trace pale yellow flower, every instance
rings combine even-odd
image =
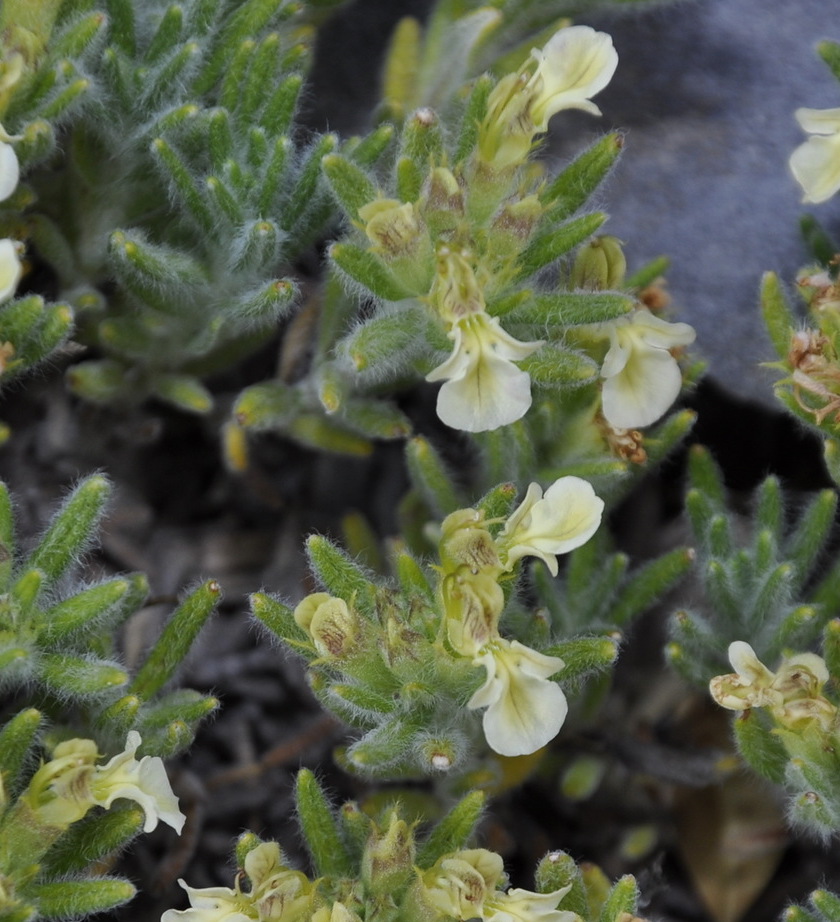
[[[461,920],[484,918],[484,901],[488,894],[493,892],[503,873],[503,862],[499,855],[484,849],[468,849],[438,859],[433,867],[421,875],[421,887],[425,900],[443,915]]]
[[[750,644],[738,640],[729,645],[729,659],[736,673],[714,677],[709,684],[710,694],[719,705],[727,709],[741,711],[754,707],[768,707],[777,722],[783,726],[790,727],[815,721],[826,731],[832,730],[838,722],[837,708],[819,693],[830,677],[823,659],[814,653],[802,653],[785,659],[775,674],[758,659]]]
[[[562,659],[537,652],[518,642],[499,637],[486,645],[473,660],[474,664],[483,666],[487,673],[484,685],[475,692],[467,705],[469,709],[486,708],[483,718],[483,728],[488,745],[500,755],[513,756],[530,754],[546,745],[560,730],[569,709],[562,689],[549,678],[565,666]]]
[[[571,884],[552,892],[543,894],[517,888],[511,888],[506,892],[496,891],[486,902],[486,922],[577,922],[580,917],[574,912],[557,909],[557,904],[571,889]]]
[[[513,364],[531,355],[543,345],[543,341],[519,342],[502,329],[497,319],[482,311],[463,316],[453,323],[448,335],[453,341],[453,350],[449,358],[426,376],[427,382],[445,381],[438,394],[437,413],[441,420],[450,427],[470,432],[489,431],[514,422],[524,416],[531,404],[530,375]]]
[[[793,175],[804,191],[803,202],[817,204],[827,200],[840,190],[840,108],[822,110],[805,108],[799,108],[795,115],[801,127],[812,136],[797,148],[790,157],[789,164]]]
[[[20,172],[18,159],[14,149],[10,144],[0,138],[0,201],[6,200],[14,191],[18,183]],[[0,124],[0,137],[6,136]]]
[[[177,922],[182,919],[188,922],[254,922],[258,917],[249,896],[230,888],[221,887],[203,888],[191,888],[180,878],[178,882],[187,893],[190,903],[190,908],[183,910],[170,909],[163,913],[160,922]]]
[[[682,376],[677,361],[669,350],[693,343],[696,333],[687,323],[670,323],[641,308],[619,318],[606,326],[611,344],[602,364],[601,375],[604,380],[602,392],[602,406],[604,417],[613,428],[632,429],[646,426],[656,421],[667,411],[679,394],[682,384]]]
[[[178,808],[178,801],[171,789],[162,760],[158,757],[144,756],[139,762],[134,756],[142,741],[136,730],[127,734],[126,749],[102,766],[96,766],[97,750],[93,740],[75,739],[63,742],[56,746],[51,760],[43,765],[33,777],[26,797],[43,822],[55,825],[68,825],[82,818],[94,805],[109,809],[115,799],[128,799],[137,803],[145,813],[144,832],[151,832],[161,820],[180,833],[186,818]]]
[[[20,245],[8,238],[0,240],[0,302],[9,299],[15,292],[23,271],[19,253]]]
[[[490,94],[487,113],[479,134],[479,150],[483,160],[498,170],[518,165],[528,157],[535,135],[546,131],[551,116],[564,109],[580,109],[600,116],[600,111],[590,99],[607,85],[615,72],[618,59],[610,36],[586,26],[574,26],[558,31],[541,50],[533,49],[531,53],[538,65],[530,77],[526,69],[503,78]]]
[[[544,495],[539,484],[531,483],[523,501],[511,515],[496,540],[500,557],[506,569],[511,569],[518,560],[525,556],[534,556],[543,560],[554,577],[558,572],[556,555],[567,553],[587,542],[600,525],[604,504],[587,481],[572,475],[557,479]]]

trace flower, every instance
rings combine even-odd
[[[13,147],[5,141],[9,139],[0,125],[0,201],[4,201],[14,192],[19,180],[19,162]]]
[[[162,760],[158,757],[145,756],[138,762],[134,757],[142,741],[136,730],[127,734],[126,749],[101,767],[94,764],[97,756],[96,744],[93,740],[75,739],[65,741],[54,748],[53,757],[33,777],[26,796],[43,822],[54,825],[68,825],[83,817],[94,805],[108,809],[115,800],[123,798],[136,801],[145,813],[144,832],[151,832],[161,820],[180,833],[186,818],[178,809],[178,802],[170,786]]]
[[[496,540],[503,566],[509,571],[522,556],[535,556],[544,561],[553,576],[557,576],[558,566],[555,555],[567,553],[587,542],[600,525],[604,504],[587,481],[572,475],[557,479],[544,495],[539,484],[531,483],[523,501],[511,515]]]
[[[566,910],[557,910],[557,904],[571,889],[571,884],[549,893],[537,893],[519,888],[512,888],[505,892],[495,891],[485,904],[487,922],[551,922],[575,922],[580,918],[576,913]]]
[[[182,878],[178,880],[179,885],[187,891],[190,903],[190,908],[183,910],[170,909],[163,913],[160,922],[176,922],[181,918],[189,922],[252,922],[258,917],[252,912],[246,912],[253,907],[250,898],[237,890],[223,887],[215,887],[198,889],[189,887]]]
[[[579,109],[595,115],[602,113],[590,99],[608,85],[617,67],[618,58],[610,36],[586,26],[573,26],[557,31],[541,51],[532,48],[531,55],[537,62],[537,69],[529,83],[535,94],[530,107],[531,117],[538,132],[546,132],[549,119],[561,109]]]
[[[784,660],[775,674],[761,662],[750,645],[742,641],[736,641],[729,645],[729,659],[736,673],[714,677],[710,682],[709,690],[716,703],[727,709],[742,711],[754,707],[768,707],[775,720],[783,726],[792,727],[815,720],[826,732],[836,725],[838,718],[837,708],[819,693],[830,677],[823,658],[811,653],[798,654]]]
[[[499,855],[484,849],[469,849],[441,857],[433,867],[421,875],[420,884],[425,901],[442,914],[462,920],[484,917],[484,902],[488,892],[492,892],[503,874],[503,862]]]
[[[804,191],[803,202],[816,204],[826,201],[840,189],[840,108],[822,110],[801,108],[796,111],[795,116],[801,127],[813,136],[796,148],[789,160],[789,166],[795,178]]]
[[[302,600],[294,610],[293,616],[297,624],[309,634],[320,656],[330,659],[348,656],[353,650],[359,635],[359,621],[343,599],[331,596],[327,593],[315,593]]]
[[[448,334],[454,343],[451,356],[426,376],[428,382],[445,381],[438,394],[437,411],[439,417],[448,426],[470,432],[489,431],[516,421],[526,413],[531,404],[530,379],[528,373],[516,367],[514,363],[528,357],[543,345],[543,341],[523,343],[515,339],[502,329],[497,319],[481,311],[460,318],[454,322]]]
[[[692,343],[696,335],[694,329],[686,323],[670,323],[657,317],[644,307],[611,322],[608,326],[610,345],[602,364],[601,375],[604,380],[602,392],[602,405],[604,417],[611,426],[622,429],[632,429],[649,425],[661,417],[679,395],[682,379],[679,366],[670,349]]]
[[[0,302],[4,301],[14,294],[22,274],[22,266],[19,254],[19,246],[14,240],[7,239],[0,239]]]
[[[565,695],[558,685],[548,680],[552,676],[565,666],[563,659],[539,653],[518,642],[498,637],[483,648],[473,661],[475,665],[483,665],[487,672],[486,681],[473,695],[467,705],[469,709],[487,708],[483,716],[483,728],[488,745],[496,752],[506,757],[530,754],[546,745],[559,731],[565,719],[568,709]]]
[[[542,50],[532,49],[531,54],[537,65],[530,77],[526,68],[502,79],[491,93],[488,102],[488,111],[479,133],[479,150],[483,160],[497,170],[517,165],[527,158],[535,135],[546,131],[551,117],[562,109],[580,109],[600,116],[600,111],[590,99],[607,85],[615,72],[618,60],[610,36],[586,26],[574,26],[557,31]]]

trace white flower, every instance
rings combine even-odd
[[[599,116],[600,111],[590,98],[606,87],[616,70],[618,58],[610,36],[586,26],[573,26],[557,31],[541,51],[532,48],[531,54],[538,63],[537,69],[528,85],[537,92],[531,104],[530,112],[536,131],[545,133],[550,118],[561,109],[580,109]]]
[[[524,343],[515,339],[502,329],[497,319],[482,311],[461,317],[454,322],[448,336],[454,343],[451,356],[426,376],[427,382],[446,380],[438,395],[437,414],[445,424],[453,428],[471,432],[492,430],[516,421],[526,413],[531,404],[530,376],[513,364],[534,353],[543,345],[542,341]]]
[[[559,658],[541,654],[515,641],[509,641],[499,637],[484,647],[473,661],[474,665],[483,665],[488,673],[484,685],[475,692],[467,705],[469,709],[487,708],[483,716],[483,728],[488,745],[496,752],[506,757],[530,754],[546,745],[560,730],[568,710],[565,696],[559,686],[548,679],[563,668],[564,662]]]
[[[442,915],[464,920],[484,917],[484,900],[492,892],[503,874],[503,861],[499,855],[484,849],[467,849],[440,858],[431,869],[421,874],[420,883],[425,901]]]
[[[151,832],[161,820],[180,833],[186,818],[178,808],[178,801],[171,788],[162,760],[158,757],[145,756],[137,762],[134,756],[142,741],[137,731],[129,731],[125,751],[112,758],[106,765],[97,768],[89,783],[90,797],[94,803],[107,809],[115,799],[127,798],[139,804],[145,813],[144,832]]]
[[[186,890],[190,901],[190,908],[185,910],[168,909],[161,917],[161,922],[176,922],[181,918],[189,922],[253,922],[257,914],[248,914],[243,910],[249,908],[251,903],[247,896],[231,888],[219,887],[198,889],[189,887],[181,878],[178,882],[182,888]]]
[[[145,813],[144,832],[151,832],[161,820],[180,833],[186,818],[178,809],[178,800],[173,794],[161,758],[146,756],[137,762],[134,756],[141,743],[140,735],[135,730],[127,734],[126,749],[101,767],[95,764],[98,757],[96,742],[88,739],[72,739],[61,742],[53,750],[52,758],[35,773],[24,796],[45,825],[68,826],[85,816],[92,807],[99,806],[108,809],[115,800],[122,798],[136,801]]]
[[[489,95],[487,115],[481,126],[478,144],[482,158],[498,170],[518,165],[528,157],[535,135],[546,131],[551,117],[562,109],[580,109],[600,116],[600,111],[590,99],[607,85],[615,72],[618,59],[610,36],[586,26],[574,26],[557,31],[542,50],[532,49],[531,53],[538,65],[530,76],[526,68],[503,78]]]
[[[557,904],[571,889],[571,884],[552,892],[543,894],[517,888],[511,888],[506,892],[496,891],[486,900],[486,922],[576,922],[580,917],[570,910],[557,910]]]
[[[668,350],[693,343],[696,333],[687,323],[670,323],[655,316],[643,307],[612,322],[608,326],[611,344],[603,362],[601,373],[603,379],[602,404],[604,417],[613,428],[632,429],[646,426],[656,421],[667,411],[679,394],[682,384],[682,377],[677,361]]]
[[[10,239],[0,239],[0,303],[13,295],[22,275],[22,266],[16,242]]]
[[[840,189],[840,108],[823,110],[800,108],[794,113],[801,127],[813,136],[798,147],[790,157],[789,164],[793,175],[804,191],[803,202],[816,204],[826,201]]]
[[[19,162],[13,147],[0,139],[0,201],[4,201],[14,192],[19,180]],[[1,125],[0,127],[0,136],[5,136]]]
[[[566,553],[587,542],[600,525],[604,504],[587,481],[573,476],[558,478],[543,496],[541,487],[535,483],[530,483],[524,500],[511,515],[496,540],[500,556],[506,569],[510,569],[522,556],[535,556],[544,561],[554,577],[558,573],[556,555]]]

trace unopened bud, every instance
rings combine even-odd
[[[578,289],[608,290],[620,288],[624,282],[626,271],[626,261],[619,239],[608,234],[596,238],[579,250],[571,274],[572,287]]]
[[[504,205],[495,219],[493,225],[493,230],[503,232],[505,236],[510,236],[526,242],[544,212],[537,196],[529,195],[515,202]]]
[[[310,636],[319,654],[323,657],[332,659],[347,656],[355,646],[359,631],[359,622],[355,614],[350,611],[344,600],[325,593],[316,593],[305,598],[296,608],[293,614],[295,620]]]
[[[359,209],[359,216],[365,223],[365,232],[374,245],[374,250],[387,258],[394,258],[407,255],[415,249],[423,233],[420,221],[413,204],[390,199],[381,199],[369,203]]]
[[[372,834],[365,849],[362,861],[362,876],[369,891],[376,895],[383,895],[401,890],[414,874],[415,845],[411,827],[393,811],[390,816],[388,829],[383,832],[375,830]]]

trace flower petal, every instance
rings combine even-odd
[[[568,708],[565,696],[559,686],[547,679],[564,666],[562,659],[541,654],[515,641],[509,642],[500,638],[488,647],[486,652],[474,660],[475,665],[483,665],[487,671],[487,681],[471,698],[467,706],[471,709],[487,707],[483,719],[483,727],[488,745],[497,753],[507,756],[528,755],[546,745],[559,731],[565,719]]]
[[[497,539],[503,552],[508,570],[523,556],[536,556],[544,561],[553,575],[559,571],[555,555],[567,553],[588,541],[600,525],[604,503],[595,493],[590,483],[578,477],[568,476],[557,479],[541,499],[532,488],[538,486],[532,483],[523,502],[511,516]]]
[[[532,55],[538,62],[534,83],[539,89],[539,94],[532,104],[531,112],[537,132],[546,132],[549,119],[560,110],[570,108],[581,109],[600,116],[600,111],[589,99],[606,87],[616,70],[618,58],[610,36],[586,26],[574,26],[560,30],[551,38],[542,51],[532,50]]]
[[[454,343],[451,356],[426,376],[427,381],[447,380],[438,394],[437,411],[442,421],[453,428],[474,432],[492,430],[519,420],[531,405],[530,376],[512,363],[527,357],[542,346],[542,341],[523,343],[513,338],[500,327],[498,320],[482,312],[463,317],[455,322],[449,334]]]
[[[22,275],[22,266],[15,241],[8,239],[0,239],[0,302],[10,298],[15,292]]]
[[[0,202],[6,199],[14,192],[19,180],[19,164],[17,156],[12,146],[4,142],[0,141]]]
[[[840,131],[830,136],[815,136],[810,138],[794,150],[789,160],[789,166],[796,180],[804,191],[803,202],[817,204],[827,200],[840,190]]]

